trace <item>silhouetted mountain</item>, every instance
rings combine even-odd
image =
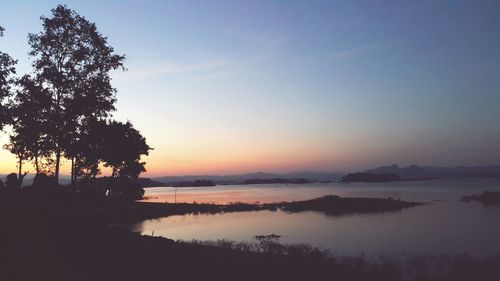
[[[500,166],[471,166],[469,167],[465,166],[449,167],[421,166],[413,165],[402,168],[395,164],[395,165],[379,167],[374,169],[366,170],[367,173],[384,174],[388,173],[397,175],[402,179],[429,179],[452,178],[461,178],[484,177],[500,177]]]
[[[168,186],[179,187],[191,187],[214,186],[216,185],[213,181],[209,180],[202,179],[200,180],[190,181],[176,182],[169,184],[168,185]]]
[[[273,179],[250,179],[243,181],[243,184],[301,184],[312,183],[313,181],[303,178],[291,179],[275,178]]]
[[[217,184],[242,184],[246,180],[256,179],[269,180],[278,178],[280,179],[291,180],[299,178],[308,179],[312,181],[339,181],[343,175],[342,173],[336,173],[313,171],[304,171],[300,172],[295,172],[283,174],[258,172],[253,173],[234,175],[197,175],[175,176],[168,176],[151,178],[153,180],[167,184],[182,182],[191,182],[202,179],[210,180]]]
[[[155,181],[149,178],[139,178],[136,180],[141,187],[154,187],[165,186],[165,184],[161,182]]]
[[[399,181],[400,177],[396,174],[392,173],[384,173],[380,174],[374,173],[369,173],[363,172],[365,173],[351,173],[347,175],[342,178],[342,182],[382,182]]]

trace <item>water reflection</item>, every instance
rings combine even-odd
[[[481,192],[485,190],[500,190],[500,180],[473,180],[457,180],[379,184],[340,184],[297,186],[247,187],[226,186],[200,190],[191,189],[185,191],[186,197],[177,198],[195,198],[199,203],[209,199],[219,203],[239,201],[250,202],[258,201],[265,202],[288,200],[299,200],[316,197],[327,194],[335,194],[343,196],[374,197],[390,197],[433,203],[391,213],[334,217],[315,212],[306,212],[290,214],[279,211],[266,211],[233,213],[210,215],[193,215],[177,216],[145,221],[131,226],[133,230],[148,234],[152,233],[174,239],[190,240],[194,239],[205,240],[229,239],[239,241],[250,241],[255,235],[275,233],[282,236],[280,241],[286,243],[307,243],[324,248],[331,249],[334,253],[342,255],[355,255],[361,253],[395,255],[403,252],[412,253],[456,254],[463,253],[478,256],[500,254],[500,244],[497,239],[500,235],[500,207],[486,207],[478,203],[465,203],[457,201],[461,196]],[[164,188],[150,191],[148,195],[163,196]]]
[[[146,201],[159,202],[189,202],[226,204],[232,202],[239,202],[252,203],[256,202],[267,203],[282,201],[305,200],[331,194],[348,197],[380,197],[385,198],[390,197],[403,200],[418,201],[458,200],[462,196],[487,191],[500,190],[500,179],[459,179],[404,182],[378,183],[318,183],[297,185],[289,184],[243,185],[227,185],[211,187],[200,187],[184,188],[162,187],[146,188]]]

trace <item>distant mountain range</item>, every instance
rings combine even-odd
[[[366,170],[363,172],[377,174],[396,174],[402,179],[432,179],[455,178],[465,178],[488,177],[500,177],[500,165],[478,166],[464,166],[448,167],[426,166],[421,166],[413,165],[406,167],[400,167],[395,164],[394,165],[378,167],[374,169]]]
[[[334,172],[308,171],[301,171],[281,174],[260,172],[232,175],[196,175],[174,176],[168,176],[148,178],[139,178],[139,184],[144,187],[163,186],[184,185],[184,183],[194,182],[198,180],[202,180],[211,181],[217,185],[234,184],[244,184],[250,181],[259,182],[271,182],[278,179],[284,182],[291,181],[304,180],[304,182],[310,181],[323,182],[339,182],[346,173]],[[468,166],[445,167],[431,166],[422,166],[412,165],[405,167],[401,167],[395,164],[394,165],[384,166],[363,171],[360,173],[383,174],[394,174],[399,176],[401,180],[437,179],[452,178],[498,177],[500,177],[500,165]],[[31,185],[33,180],[34,174],[29,174],[24,179],[23,186]],[[60,178],[60,184],[65,185],[70,183],[70,177],[62,175]],[[0,180],[5,181],[6,174],[0,174]]]
[[[340,173],[313,171],[303,171],[299,172],[295,172],[283,174],[262,172],[233,175],[197,175],[175,176],[154,177],[150,180],[167,184],[183,182],[192,182],[196,180],[210,180],[217,184],[240,184],[245,182],[245,181],[258,179],[261,180],[284,179],[290,180],[299,179],[307,179],[313,181],[339,181],[344,174]]]
[[[212,183],[220,185],[231,184],[249,184],[249,181],[260,181],[265,182],[279,179],[286,183],[288,181],[296,183],[300,179],[307,181],[339,181],[343,175],[342,173],[336,173],[313,171],[302,171],[283,174],[273,173],[266,173],[262,172],[232,175],[196,175],[174,176],[170,176],[147,178],[140,178],[138,181],[140,185],[144,187],[167,186],[197,186],[196,182],[201,180],[214,182]],[[23,186],[28,186],[32,184],[34,176],[34,174],[28,174],[23,181]],[[59,180],[60,184],[65,185],[70,184],[70,176],[61,175]],[[7,174],[0,174],[0,180],[5,181]]]

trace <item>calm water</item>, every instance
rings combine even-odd
[[[180,188],[176,189],[163,187],[148,189],[146,193],[150,201],[169,202],[213,202],[217,203],[240,202],[271,202],[309,199],[329,194],[351,197],[390,197],[430,203],[425,205],[390,213],[340,216],[330,216],[316,212],[290,213],[266,211],[244,212],[210,215],[184,215],[148,220],[132,225],[132,229],[147,235],[152,233],[173,239],[190,240],[205,240],[228,239],[238,241],[251,241],[255,235],[275,233],[281,235],[280,241],[284,243],[306,243],[328,249],[339,255],[356,255],[362,253],[369,255],[393,255],[426,253],[439,254],[467,254],[475,256],[486,256],[500,253],[500,207],[486,207],[479,203],[465,203],[458,201],[463,195],[477,194],[486,191],[500,191],[500,179],[464,179],[460,180],[442,180],[415,182],[381,183],[374,184],[362,183],[351,184],[332,183],[328,184],[280,185],[221,186],[205,188]]]

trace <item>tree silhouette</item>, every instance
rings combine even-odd
[[[145,162],[141,162],[141,155],[149,155],[149,151],[152,149],[146,142],[145,138],[134,128],[130,122],[123,123],[115,121],[111,121],[104,126],[102,131],[103,141],[101,150],[104,167],[112,167],[112,177],[117,177],[117,176],[137,178],[141,172],[145,172]]]
[[[18,172],[19,178],[22,174],[22,168],[23,162],[29,158],[29,155],[27,149],[26,144],[20,136],[20,135],[10,136],[10,143],[6,144],[5,144],[3,148],[7,150],[16,155],[16,156],[18,160]]]
[[[73,169],[73,175],[72,182],[76,182],[79,176],[85,179],[95,178],[101,173],[99,165],[102,157],[104,138],[103,133],[106,127],[106,121],[100,120],[87,119],[80,133],[79,141],[72,144],[72,154],[77,161],[74,162]]]
[[[42,169],[42,163],[50,163],[50,161],[45,159],[50,158],[51,144],[48,138],[48,121],[47,117],[51,108],[51,97],[47,90],[37,81],[27,74],[17,81],[17,89],[13,104],[11,109],[13,122],[12,123],[12,133],[10,139],[10,143],[6,148],[18,156],[20,167],[22,164],[21,156],[26,160],[32,160],[37,176],[42,170],[46,173],[46,169]]]
[[[116,69],[125,70],[123,66],[124,55],[115,55],[113,48],[108,45],[107,39],[98,32],[95,25],[65,6],[59,4],[52,12],[52,18],[42,17],[43,31],[38,34],[29,34],[30,54],[33,58],[33,73],[13,80],[15,61],[6,56],[2,61],[0,106],[4,107],[0,113],[9,112],[0,121],[0,125],[7,123],[12,125],[10,143],[3,147],[17,156],[19,170],[18,177],[22,182],[22,169],[24,161],[32,161],[36,171],[36,178],[48,180],[47,174],[54,174],[54,184],[58,185],[59,171],[62,156],[71,160],[71,182],[76,183],[81,178],[86,180],[94,178],[100,174],[100,166],[112,168],[110,193],[119,197],[136,198],[143,193],[136,180],[141,172],[146,171],[145,162],[141,162],[141,156],[147,155],[151,149],[142,135],[128,122],[124,123],[110,120],[114,108],[116,90],[111,86],[109,72]]]
[[[116,69],[124,69],[123,65],[124,55],[116,55],[113,48],[107,44],[107,38],[98,32],[95,25],[65,6],[59,4],[52,12],[52,18],[41,17],[44,30],[38,34],[29,34],[29,43],[31,47],[30,56],[34,57],[33,65],[37,79],[42,82],[51,96],[52,102],[51,111],[48,116],[50,130],[49,134],[55,156],[55,182],[58,183],[60,162],[61,157],[65,154],[75,162],[75,153],[71,149],[74,144],[78,142],[85,123],[84,119],[106,119],[114,109],[115,97],[116,90],[111,86],[109,72]]]
[[[13,76],[16,72],[14,67],[17,61],[13,59],[6,53],[0,52],[0,130],[2,130],[3,126],[10,122],[10,112],[8,104],[8,99],[11,95],[11,86],[13,82]],[[2,37],[5,30],[4,28],[0,26],[0,37]]]

